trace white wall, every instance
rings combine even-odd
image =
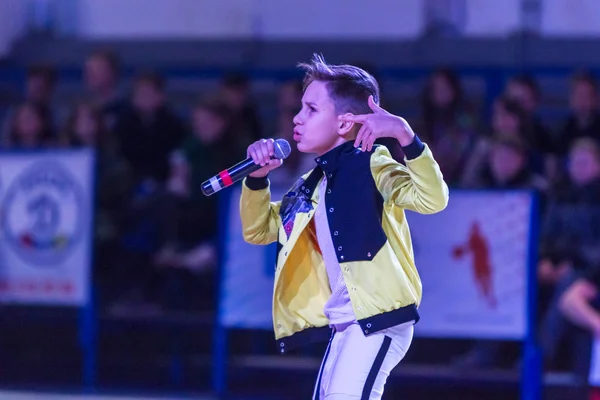
[[[271,38],[305,38],[328,37],[335,38],[386,37],[401,37],[414,36],[420,32],[422,19],[422,0],[319,0],[80,0],[78,5],[79,35],[91,38],[159,38],[248,37],[264,36]]]
[[[407,38],[419,35],[422,30],[424,6],[422,0],[342,0],[256,0],[254,12],[259,22],[259,32],[266,37],[273,38],[330,38],[334,39],[353,38]]]
[[[505,36],[519,29],[521,25],[521,0],[466,0],[466,12],[465,25],[463,33],[469,36],[488,37]]]
[[[285,39],[306,38],[310,39],[411,38],[418,36],[423,32],[426,16],[425,10],[432,10],[453,25],[465,35],[473,37],[503,37],[521,28],[523,22],[522,5],[526,0],[281,0],[53,0],[63,4],[69,1],[76,3],[77,34],[90,38],[117,38],[138,39],[167,38],[250,38]],[[540,0],[542,13],[540,17],[542,33],[546,36],[581,36],[600,35],[600,0]],[[0,0],[6,3],[18,3],[18,0]]]
[[[542,21],[542,33],[546,36],[581,37],[600,36],[600,0],[545,0],[543,5],[544,11]]]
[[[208,36],[219,37],[242,37],[250,34],[252,25],[252,16],[251,9],[253,0],[80,0],[78,6],[79,24],[79,35],[90,38],[128,38],[135,39],[158,38],[195,38]]]
[[[6,55],[10,49],[12,41],[20,36],[24,31],[27,19],[26,10],[26,2],[23,0],[0,0],[0,58]]]

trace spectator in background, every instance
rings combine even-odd
[[[92,53],[85,62],[84,73],[85,84],[88,91],[95,106],[100,109],[105,120],[104,123],[108,130],[112,129],[125,104],[124,100],[120,95],[118,86],[120,75],[120,61],[118,55],[114,52],[110,50],[99,50]]]
[[[573,143],[569,155],[568,177],[550,192],[550,202],[542,232],[542,246],[544,250],[540,270],[540,276],[544,283],[553,283],[561,277],[549,272],[562,265],[558,260],[568,260],[568,265],[580,270],[584,270],[600,262],[600,145],[588,138],[580,138]],[[547,260],[551,262],[553,268],[549,270],[544,267]],[[563,267],[561,276],[567,271]],[[575,257],[578,262],[573,262]]]
[[[301,101],[303,93],[303,85],[301,80],[290,80],[282,83],[279,88],[277,100],[277,109],[280,114],[287,113],[293,113],[294,116],[301,108]]]
[[[106,129],[101,112],[89,103],[81,102],[74,106],[68,118],[64,129],[59,136],[59,142],[61,146],[69,148],[94,148],[96,155],[96,201],[94,226],[95,230],[95,282],[100,283],[99,288],[110,290],[110,274],[119,237],[119,214],[124,208],[131,190],[130,172],[128,167],[121,155],[113,135]],[[101,298],[110,297],[109,293],[102,293],[108,295]]]
[[[194,279],[192,275],[198,273],[204,276],[204,284],[188,285],[187,290],[170,291],[164,301],[170,302],[171,306],[181,307],[196,299],[196,306],[209,307],[212,303],[212,289],[214,281],[205,277],[208,272],[213,273],[217,261],[216,240],[220,198],[218,194],[207,197],[201,191],[201,184],[218,171],[224,170],[239,161],[246,154],[240,154],[230,151],[230,121],[231,114],[229,108],[222,103],[213,101],[201,101],[192,111],[192,132],[184,141],[181,147],[171,155],[171,169],[167,192],[160,202],[161,206],[157,211],[163,212],[161,229],[163,233],[161,249],[154,258],[155,265],[167,268],[161,275],[177,288]]]
[[[569,286],[560,298],[559,305],[561,313],[576,327],[578,335],[576,342],[571,343],[578,350],[575,354],[579,365],[579,375],[586,384],[589,373],[591,359],[592,339],[600,340],[600,268],[596,267],[578,278]],[[589,400],[600,400],[600,387],[591,387]]]
[[[262,127],[259,113],[251,97],[250,81],[246,76],[239,74],[230,74],[223,77],[221,81],[221,88],[220,92],[222,99],[230,109],[232,114],[232,129],[235,134],[240,147],[245,149],[251,143],[262,138]]]
[[[598,111],[598,92],[597,83],[593,76],[586,72],[578,72],[572,77],[571,81],[569,99],[570,114],[567,119],[559,130],[557,136],[557,142],[561,145],[557,150],[560,157],[565,157],[567,152],[574,140],[583,137],[589,137],[600,142],[600,115]]]
[[[518,189],[532,189],[543,192],[547,189],[547,181],[540,175],[535,173],[529,169],[529,163],[527,147],[522,139],[515,137],[506,137],[500,136],[493,139],[488,157],[487,162],[483,169],[482,174],[476,184],[473,188],[505,189],[509,190]]]
[[[522,142],[527,149],[529,162],[528,168],[532,169],[535,172],[539,172],[539,168],[532,168],[532,165],[536,166],[539,159],[538,154],[531,146],[531,131],[527,115],[519,103],[505,96],[501,96],[495,101],[493,110],[492,121],[492,134],[479,137],[468,159],[462,172],[461,181],[461,186],[466,187],[472,187],[477,186],[477,182],[481,179],[494,138],[513,138]]]
[[[3,138],[3,147],[9,149],[34,149],[50,147],[55,144],[55,136],[50,123],[48,116],[39,105],[29,102],[22,104],[16,108],[9,125],[8,135]]]
[[[528,124],[531,129],[531,144],[533,148],[540,152],[543,158],[543,163],[542,167],[545,175],[551,178],[556,178],[558,174],[558,162],[555,156],[555,139],[548,127],[545,126],[537,114],[541,96],[539,86],[533,77],[528,75],[518,75],[511,78],[508,82],[505,92],[506,96],[518,102],[524,111],[528,120]]]
[[[186,127],[169,105],[165,93],[165,82],[161,75],[151,72],[147,72],[136,76],[130,101],[115,123],[114,131],[124,157],[129,164],[134,174],[135,181],[139,188],[151,190],[157,186],[165,183],[169,175],[169,157],[173,150],[179,147],[185,135]]]
[[[28,68],[25,85],[25,90],[23,102],[26,102],[36,106],[43,115],[43,119],[48,122],[49,129],[55,133],[57,126],[61,124],[63,119],[63,113],[52,103],[57,81],[56,71],[50,65],[35,65]],[[2,130],[2,138],[9,134],[10,129],[15,110],[10,108],[6,114]]]
[[[114,133],[124,159],[131,170],[131,192],[127,198],[127,204],[120,214],[121,238],[119,246],[120,259],[118,265],[123,285],[116,290],[125,292],[125,298],[120,300],[115,306],[135,307],[137,311],[156,312],[156,304],[149,299],[150,294],[145,291],[147,284],[153,277],[151,260],[162,239],[161,223],[160,218],[165,214],[160,207],[160,199],[166,187],[170,172],[169,158],[171,153],[180,146],[186,132],[186,127],[167,103],[165,92],[165,82],[161,76],[152,72],[140,73],[135,79],[130,100],[115,124]],[[120,307],[115,307],[112,311],[120,310]]]
[[[550,200],[542,230],[540,249],[540,261],[538,267],[538,275],[540,283],[541,309],[544,318],[542,328],[542,344],[545,355],[549,361],[555,358],[560,342],[568,332],[558,309],[558,302],[564,290],[578,274],[586,274],[600,264],[600,146],[590,138],[580,138],[573,143],[569,155],[568,177],[550,192]]]
[[[451,186],[459,183],[462,172],[469,155],[473,149],[477,133],[474,118],[467,110],[464,100],[462,87],[458,77],[451,69],[440,69],[433,73],[427,83],[422,98],[422,113],[420,125],[420,134],[425,142],[430,146],[438,161],[446,182]]]

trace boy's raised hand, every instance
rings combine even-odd
[[[398,116],[392,114],[385,110],[375,103],[372,96],[369,96],[368,103],[373,113],[357,115],[347,114],[338,116],[340,121],[356,123],[362,125],[357,135],[354,146],[359,147],[364,151],[370,151],[372,148],[376,139],[386,137],[392,137],[397,139],[403,147],[409,145],[413,140],[415,135],[412,129],[406,120]]]

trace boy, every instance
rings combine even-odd
[[[419,319],[417,308],[421,299],[421,283],[414,265],[410,236],[403,209],[424,213],[437,213],[447,206],[448,189],[428,147],[419,140],[405,120],[378,107],[379,89],[374,77],[357,67],[346,65],[329,65],[319,56],[315,56],[310,64],[301,64],[305,74],[302,108],[294,118],[294,137],[299,151],[316,154],[316,167],[300,179],[280,202],[271,202],[267,174],[282,164],[282,160],[273,160],[273,141],[263,139],[248,147],[248,156],[263,167],[244,179],[240,207],[244,238],[248,243],[259,244],[278,242],[278,260],[275,275],[273,310],[275,335],[281,352],[310,341],[331,337],[314,389],[314,399],[380,399],[388,375],[405,355],[412,340],[413,326]],[[374,146],[375,140],[384,137],[397,139],[405,152],[407,167],[395,161],[384,146]]]

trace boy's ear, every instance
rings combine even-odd
[[[356,126],[353,122],[343,121],[338,121],[338,133],[340,136],[344,136],[351,135],[354,131]],[[344,116],[353,116],[353,114],[351,113],[345,113]]]

